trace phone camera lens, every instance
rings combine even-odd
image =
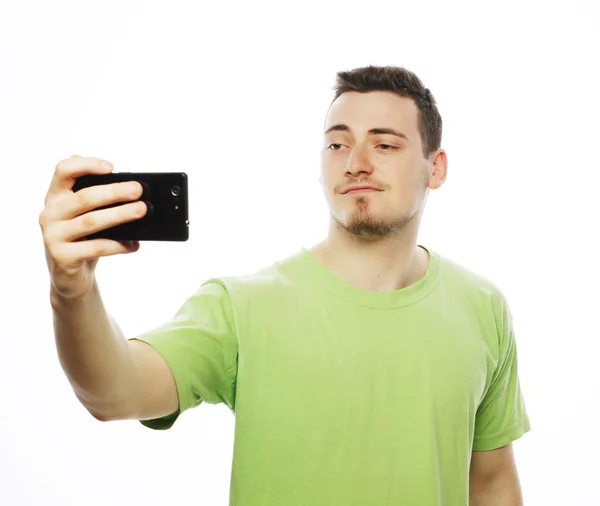
[[[179,186],[173,186],[171,190],[172,195],[175,196],[179,196],[181,192],[181,190]]]

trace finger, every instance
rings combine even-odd
[[[54,202],[54,205],[49,205],[48,215],[55,219],[64,220],[69,220],[88,212],[108,205],[136,200],[143,194],[143,187],[139,182],[131,181],[114,183],[97,185],[81,189],[75,193],[70,192],[65,194]]]
[[[70,266],[78,266],[87,261],[91,261],[103,257],[131,253],[139,250],[140,242],[133,242],[129,245],[123,242],[107,239],[94,239],[63,244],[57,257],[56,260],[60,265],[62,270],[68,270]]]
[[[60,240],[66,242],[71,242],[78,239],[107,229],[120,224],[134,221],[141,218],[146,214],[147,210],[146,204],[142,201],[129,203],[110,208],[93,211],[82,215],[68,221],[64,221],[56,224],[61,226]]]
[[[57,164],[50,186],[48,194],[57,194],[58,192],[72,189],[76,178],[88,174],[106,174],[113,171],[114,167],[111,162],[101,159],[90,157],[83,157],[75,155],[68,159],[62,160]]]

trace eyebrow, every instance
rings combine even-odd
[[[368,131],[368,134],[373,135],[392,135],[409,140],[407,136],[401,132],[390,128],[373,128]],[[351,130],[347,125],[343,124],[337,124],[332,126],[325,131],[325,135],[326,135],[333,131],[339,131],[350,132]]]

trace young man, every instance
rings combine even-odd
[[[320,243],[249,276],[210,278],[186,301],[170,322],[126,341],[103,307],[95,280],[88,270],[77,296],[72,285],[76,270],[60,273],[58,253],[49,253],[57,338],[61,361],[83,405],[100,420],[136,419],[153,429],[169,429],[183,412],[202,403],[224,403],[236,414],[235,446],[231,480],[231,506],[311,505],[518,506],[523,503],[511,443],[531,429],[519,385],[516,346],[509,306],[500,289],[491,282],[418,243],[418,231],[429,190],[440,188],[447,176],[447,156],[441,148],[442,122],[433,97],[414,73],[400,67],[368,67],[338,73],[335,97],[327,114],[323,144],[321,181],[331,214],[328,236]],[[58,174],[66,177],[100,161],[72,158],[59,164]],[[98,249],[75,262],[124,251]],[[113,209],[104,213],[111,225],[126,219]],[[50,231],[52,212],[46,210],[44,226]],[[53,244],[48,238],[48,251],[68,251]],[[109,222],[87,218],[97,229]],[[90,189],[86,209],[94,208]],[[88,234],[79,221],[78,236]],[[56,241],[59,234],[44,233]]]

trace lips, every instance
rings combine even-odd
[[[353,186],[348,188],[341,193],[345,194],[349,192],[360,190],[366,190],[381,191],[380,189],[372,186],[364,185],[360,185],[356,186]]]

